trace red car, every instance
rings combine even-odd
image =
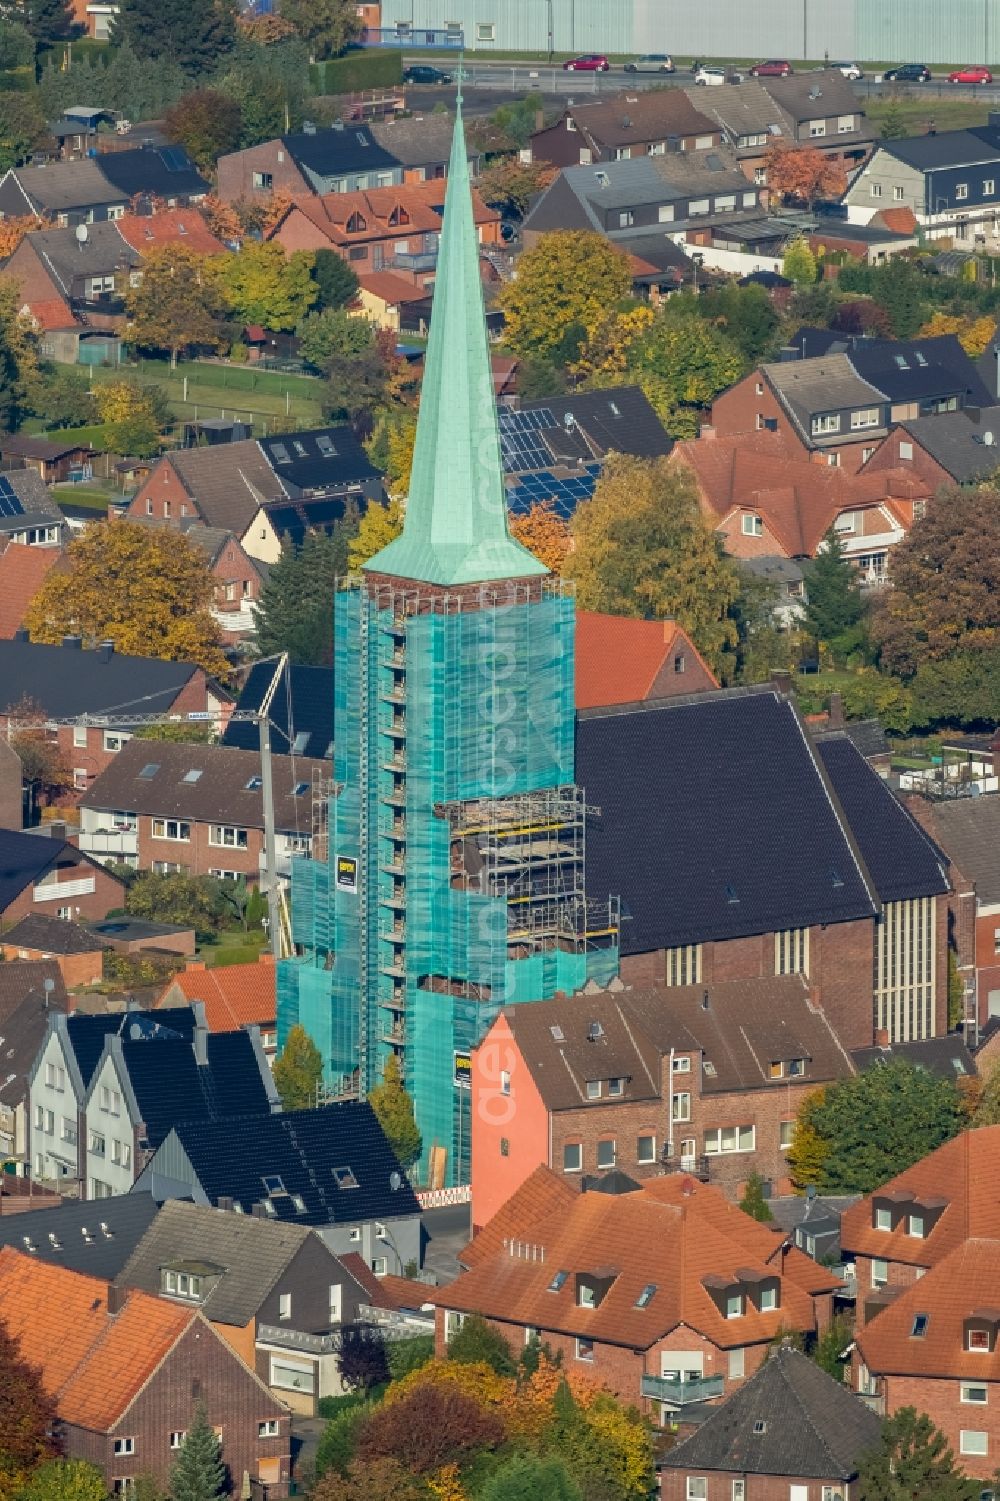
[[[752,66],[749,71],[750,77],[786,77],[792,74],[793,70],[791,64],[785,60],[768,60]]]
[[[971,66],[954,71],[948,75],[948,82],[954,83],[978,85],[979,84],[990,84],[994,81],[991,73],[985,66]]]
[[[610,65],[608,58],[604,55],[598,54],[585,54],[564,62],[563,67],[564,71],[586,71],[605,72],[609,71]]]

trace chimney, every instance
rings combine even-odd
[[[797,361],[800,357],[800,351],[797,345],[787,345],[781,347],[779,351],[779,362],[790,362]]]
[[[705,423],[701,425],[699,436],[702,440],[714,440],[717,436],[717,430],[713,425]]]
[[[267,1217],[263,1202],[259,1201],[252,1205],[251,1213],[252,1217],[263,1219]]]
[[[196,1062],[199,1067],[208,1067],[207,1044],[208,1028],[202,1024],[196,1024],[192,1037],[192,1044]]]
[[[1000,340],[998,340],[994,348],[994,357],[996,364],[996,388],[995,393],[1000,399]]]
[[[890,1045],[889,1033],[887,1029],[883,1028],[875,1029],[874,1036],[874,1042],[875,1046],[881,1049],[888,1049]]]
[[[842,698],[842,694],[838,691],[833,691],[830,695],[828,709],[828,721],[829,727],[839,729],[844,727],[845,721]]]
[[[192,971],[204,971],[208,968],[205,961],[190,959],[185,963],[185,972]]]
[[[82,637],[78,635],[64,635],[62,639],[62,647],[69,649],[78,650],[82,649]]]
[[[543,110],[540,109],[535,111],[534,118],[534,130],[537,132],[541,131],[544,127],[545,119]]]
[[[30,633],[26,628],[20,627],[14,631],[12,639],[18,642],[26,643],[30,641]]]
[[[128,1289],[110,1282],[107,1293],[107,1312],[109,1316],[115,1316],[123,1310],[128,1296]]]
[[[275,962],[274,954],[269,950],[267,951],[262,951],[259,956],[259,963],[273,966]]]
[[[114,652],[114,642],[110,640],[103,640],[98,645],[97,652],[98,658],[101,662],[106,663],[110,660]]]
[[[216,1202],[217,1209],[224,1212],[233,1212],[234,1200],[231,1196],[220,1196]]]

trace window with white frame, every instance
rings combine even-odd
[[[819,436],[833,434],[840,431],[841,421],[839,412],[814,416],[811,420],[811,431],[814,436]]]
[[[686,1501],[707,1501],[708,1494],[707,1477],[688,1476],[686,1482]]]
[[[262,1438],[279,1436],[279,1419],[272,1418],[258,1423],[258,1437]]]
[[[968,197],[968,185],[963,183],[961,184],[956,184],[955,191],[955,197],[956,201],[965,201]]]
[[[279,1293],[278,1304],[279,1320],[289,1320],[291,1317],[292,1305],[292,1298],[290,1293]]]
[[[795,974],[809,975],[809,928],[802,927],[778,932],[774,936],[774,971],[776,975]]]
[[[745,1373],[745,1348],[740,1348],[730,1349],[728,1353],[728,1376],[729,1380],[742,1379]]]
[[[874,182],[870,182],[870,195],[874,198],[880,198],[882,195],[882,187],[880,183]]]
[[[189,822],[173,819],[154,819],[152,821],[152,838],[178,842],[190,842],[191,832],[191,826]]]
[[[856,127],[856,117],[852,114],[838,116],[838,133],[848,133],[853,132]]]
[[[983,180],[983,196],[993,196],[995,192],[995,180],[991,178]]]
[[[113,732],[105,731],[103,737],[104,751],[111,753],[115,753],[119,752],[132,736],[118,732]]]
[[[658,222],[673,222],[675,215],[674,204],[665,204],[658,207]]]
[[[701,944],[666,949],[665,982],[672,986],[696,984],[701,983],[702,969],[702,953]]]
[[[934,1002],[936,959],[936,935],[935,902],[932,896],[885,902],[876,922],[874,968],[875,1027],[887,1031],[891,1043],[919,1040],[934,1035]]]
[[[616,1160],[616,1141],[612,1139],[598,1140],[596,1152],[597,1168],[603,1170],[614,1168]]]
[[[960,1437],[959,1449],[961,1454],[972,1456],[984,1456],[988,1454],[988,1435],[986,1431],[968,1430],[960,1430],[959,1439]]]
[[[778,1306],[778,1292],[776,1288],[772,1287],[768,1288],[766,1287],[761,1289],[759,1306],[761,1312],[775,1311]]]
[[[677,1074],[682,1073],[690,1073],[691,1069],[691,1058],[685,1055],[674,1058],[672,1062],[672,1072]]]
[[[744,1312],[744,1299],[742,1293],[735,1293],[727,1296],[725,1316],[729,1320],[742,1317]]]
[[[502,1070],[500,1074],[500,1089],[501,1095],[509,1097],[511,1092],[511,1076],[509,1070]]]
[[[73,780],[74,790],[86,789],[88,785],[88,773],[86,768],[75,767],[73,771]]]
[[[594,1344],[593,1340],[582,1338],[577,1338],[575,1342],[575,1358],[582,1361],[593,1362],[594,1358]]]
[[[111,1161],[124,1169],[131,1169],[131,1145],[127,1142],[117,1139],[111,1139]]]
[[[183,1445],[186,1435],[186,1430],[175,1430],[170,1433],[169,1446],[171,1450],[179,1450]]]
[[[988,1388],[982,1384],[960,1383],[960,1402],[964,1404],[979,1405],[988,1405]]]
[[[623,1095],[624,1091],[625,1079],[621,1077],[615,1077],[607,1081],[608,1097],[619,1097]]]
[[[674,1122],[683,1122],[691,1120],[691,1094],[687,1092],[681,1092],[673,1094],[671,1114]]]
[[[164,1268],[161,1274],[161,1292],[169,1296],[198,1301],[202,1298],[203,1279],[200,1275]]]
[[[88,741],[88,726],[74,725],[73,730],[73,745],[77,748],[86,748]]]
[[[270,1376],[269,1385],[277,1389],[290,1390],[311,1394],[315,1392],[316,1384],[316,1367],[313,1363],[294,1359],[284,1354],[279,1357],[272,1356],[270,1362]]]
[[[791,1147],[793,1142],[796,1122],[793,1120],[788,1121],[783,1121],[779,1123],[779,1149],[783,1152],[787,1152]]]
[[[601,1098],[603,1093],[603,1080],[587,1080],[585,1087],[586,1096],[588,1100],[596,1100]]]
[[[132,1436],[114,1439],[113,1451],[116,1456],[123,1455],[131,1455],[135,1453],[135,1440]]]
[[[710,213],[710,200],[707,198],[699,200],[690,200],[688,208],[689,216],[694,217]]]
[[[371,1264],[373,1273],[377,1277],[385,1277],[388,1273],[388,1258],[384,1256],[373,1257]]]
[[[117,1116],[121,1111],[121,1095],[119,1091],[103,1084],[100,1088],[99,1099],[101,1111]]]
[[[881,416],[879,408],[874,408],[859,409],[852,411],[850,421],[851,429],[855,431],[880,426]]]
[[[876,1207],[874,1213],[874,1229],[881,1231],[892,1231],[892,1215],[890,1209],[882,1207]]]
[[[579,1172],[582,1168],[582,1144],[577,1142],[563,1144],[563,1172]]]
[[[61,1092],[65,1090],[65,1070],[63,1066],[48,1061],[45,1066],[45,1082],[47,1086]]]
[[[652,1135],[640,1135],[637,1139],[637,1162],[641,1164],[650,1164],[656,1162],[656,1137]]]
[[[908,1217],[908,1233],[911,1237],[918,1238],[924,1238],[925,1232],[925,1219],[923,1215],[917,1215],[911,1213]]]
[[[758,537],[763,535],[763,523],[762,519],[759,515],[751,513],[743,513],[741,520],[742,531],[743,535]]]
[[[209,844],[220,847],[246,849],[248,845],[248,830],[232,826],[212,825],[209,832]]]
[[[95,1156],[102,1157],[106,1156],[106,1139],[104,1135],[95,1131],[91,1131],[89,1135],[88,1149],[91,1154]]]
[[[884,1259],[874,1258],[871,1263],[871,1284],[873,1288],[880,1289],[888,1286],[888,1262]]]
[[[476,24],[476,40],[479,42],[494,42],[496,39],[496,25],[492,22],[480,22]]]
[[[826,136],[826,120],[813,120],[809,122],[809,135],[813,138]]]
[[[751,1125],[713,1128],[705,1131],[704,1153],[711,1155],[751,1152],[755,1149],[755,1127]]]

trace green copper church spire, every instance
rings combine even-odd
[[[429,337],[409,491],[402,534],[364,565],[373,572],[445,586],[544,574],[549,570],[509,535],[492,373],[486,329],[479,263],[479,247],[472,206],[466,145],[459,98],[452,144]]]

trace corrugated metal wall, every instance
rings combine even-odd
[[[863,62],[922,61],[930,64],[983,62],[1000,64],[1000,0],[820,0],[702,0],[695,6],[688,0],[382,0],[382,25],[408,22],[415,29],[461,24],[469,48],[476,47],[477,24],[495,26],[497,54],[521,51],[544,52],[551,44],[557,52],[604,50],[615,53],[669,50],[681,57],[766,57],[856,59]]]

